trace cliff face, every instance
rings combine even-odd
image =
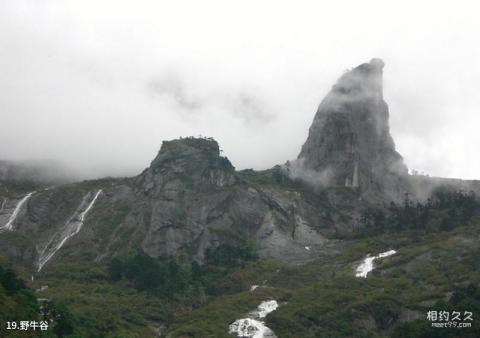
[[[394,143],[389,131],[389,117],[388,106],[383,99],[382,76],[383,62],[378,59],[374,59],[367,63],[363,64],[344,74],[338,81],[320,104],[309,131],[309,135],[301,150],[293,170],[318,173],[324,186],[335,186],[360,187],[364,192],[369,191],[385,193],[393,197],[401,195],[405,188],[405,179],[408,173],[401,156],[396,152]]]
[[[397,153],[389,131],[387,106],[382,95],[382,61],[374,59],[344,74],[321,103],[297,160],[262,172],[247,170],[238,173],[228,159],[221,156],[218,143],[212,139],[191,137],[164,142],[157,156],[141,174],[133,178],[87,181],[49,188],[0,182],[0,253],[36,270],[53,265],[56,260],[86,257],[100,262],[133,249],[141,249],[152,257],[171,256],[203,261],[207,250],[222,244],[236,245],[242,241],[254,241],[260,256],[292,263],[303,263],[341,250],[346,243],[338,239],[343,235],[357,231],[362,209],[405,198],[406,192],[425,198],[438,184],[480,190],[479,183],[438,180],[409,176],[401,156]]]
[[[111,179],[83,182],[29,193],[21,192],[2,197],[3,208],[0,213],[0,253],[28,265],[37,270],[54,265],[56,260],[89,257],[97,261],[107,260],[119,254],[140,248],[152,257],[169,256],[202,262],[207,249],[223,244],[238,245],[243,241],[254,242],[260,256],[291,262],[304,262],[314,259],[319,253],[329,251],[328,241],[320,232],[329,232],[327,224],[311,205],[307,204],[300,193],[274,186],[270,189],[260,187],[244,179],[235,169],[227,158],[220,156],[218,143],[214,139],[193,138],[165,141],[158,154],[149,167],[136,177],[125,179]]]
[[[143,249],[152,256],[162,256],[167,255],[191,257],[199,261],[203,260],[206,249],[224,243],[237,244],[240,238],[254,241],[261,255],[288,261],[308,260],[313,254],[305,249],[306,245],[323,244],[323,237],[308,226],[300,224],[293,211],[296,210],[295,200],[286,192],[276,196],[266,191],[256,188],[240,177],[228,159],[220,155],[218,143],[212,139],[184,138],[163,143],[160,151],[149,167],[135,180],[135,193],[145,199],[149,216],[146,232],[141,244]],[[298,232],[310,231],[313,235],[310,239],[293,235],[298,227],[302,228]]]
[[[382,97],[382,61],[373,60],[344,74],[320,105],[298,159],[263,171],[245,170],[237,171],[229,160],[221,155],[218,143],[210,138],[184,138],[163,142],[157,156],[141,174],[128,178],[108,178],[60,185],[45,179],[45,170],[34,171],[0,161],[0,266],[6,257],[36,287],[36,296],[66,303],[81,331],[74,331],[75,336],[107,335],[145,337],[209,336],[224,337],[228,330],[242,332],[234,318],[245,318],[254,301],[262,302],[257,310],[264,313],[278,306],[268,325],[280,337],[338,336],[341,325],[343,334],[365,336],[413,336],[420,326],[407,322],[423,318],[425,314],[419,310],[438,302],[453,307],[480,303],[470,296],[478,293],[472,286],[480,284],[478,239],[480,230],[480,207],[473,194],[459,194],[457,190],[480,192],[480,182],[409,175],[401,157],[396,151],[388,126],[388,108]],[[143,255],[132,255],[132,250],[141,250],[149,256],[210,263],[199,269],[194,265],[177,266],[143,259]],[[250,249],[254,246],[260,259],[242,267],[234,262],[241,255],[227,246]],[[405,198],[405,192],[428,203],[418,205],[406,200],[395,206],[389,202]],[[246,320],[261,331],[267,329],[251,311]],[[208,260],[208,249],[221,248],[214,254],[220,264]],[[16,308],[7,306],[3,312],[8,320]],[[370,282],[358,281],[354,277],[373,278]],[[431,195],[440,186],[440,194]]]
[[[153,196],[158,195],[168,197],[168,192],[174,188],[189,188],[199,190],[210,190],[216,187],[225,187],[234,185],[237,181],[235,174],[235,169],[226,157],[221,157],[218,143],[212,139],[190,138],[181,139],[163,142],[161,149],[158,154],[149,167],[139,176],[138,181],[144,191]]]

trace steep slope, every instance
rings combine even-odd
[[[396,152],[393,140],[390,134],[388,120],[389,116],[387,103],[383,100],[382,71],[385,64],[379,59],[373,59],[368,63],[363,64],[343,74],[320,104],[309,131],[308,137],[302,148],[297,160],[289,168],[293,177],[304,177],[317,178],[319,184],[326,186],[341,186],[359,188],[365,192],[375,192],[391,198],[399,198],[407,189],[407,169],[401,156]]]
[[[185,138],[164,143],[158,155],[149,168],[135,180],[141,192],[150,200],[150,220],[147,234],[142,243],[144,250],[152,256],[190,254],[201,262],[207,248],[217,243],[227,243],[242,238],[255,241],[262,256],[289,261],[308,260],[311,254],[305,250],[305,245],[323,245],[324,238],[309,226],[302,223],[301,217],[295,214],[297,207],[294,199],[287,191],[277,196],[251,186],[237,174],[228,159],[219,156],[219,148],[217,142],[211,139]],[[291,235],[296,231],[301,232],[311,232],[309,239]]]
[[[299,192],[279,189],[260,189],[242,178],[227,159],[219,155],[219,145],[212,139],[187,138],[164,142],[158,155],[144,172],[133,178],[90,181],[22,194],[14,198],[4,198],[9,208],[3,208],[1,241],[10,241],[9,245],[1,245],[3,253],[38,270],[62,257],[69,260],[87,256],[98,262],[139,247],[151,257],[174,257],[203,262],[206,250],[222,244],[234,245],[247,241],[255,243],[261,257],[278,259],[288,262],[304,262],[314,259],[319,253],[328,254],[336,244],[326,238],[323,233],[329,233],[327,220],[316,214],[313,206],[307,204]]]
[[[0,181],[0,256],[6,257],[37,290],[38,296],[68,302],[76,319],[78,336],[98,336],[153,337],[168,331],[169,337],[226,337],[231,324],[265,301],[278,300],[279,308],[262,323],[280,337],[355,336],[365,337],[378,336],[417,337],[419,328],[430,334],[421,315],[431,307],[465,305],[470,292],[473,306],[480,306],[479,290],[469,284],[479,285],[478,247],[480,212],[478,198],[468,190],[480,191],[480,182],[411,176],[395,148],[388,126],[388,109],[382,94],[382,61],[375,59],[344,74],[320,105],[298,159],[264,171],[245,170],[238,172],[226,157],[221,157],[218,143],[210,138],[184,138],[164,142],[150,166],[137,176],[129,178],[107,178],[46,188],[44,184],[12,180]],[[231,331],[249,331],[251,327],[243,321]],[[465,337],[478,337],[474,327]]]
[[[261,257],[296,263],[306,262],[324,255],[330,256],[348,244],[338,240],[353,235],[361,229],[364,210],[404,199],[405,193],[416,196],[429,192],[447,181],[410,177],[401,157],[396,151],[388,126],[388,108],[383,98],[382,80],[383,62],[377,58],[344,74],[319,106],[307,138],[296,161],[263,172],[247,171],[237,172],[228,159],[221,156],[218,143],[208,138],[186,138],[164,142],[158,154],[149,167],[135,178],[88,181],[46,189],[40,187],[12,189],[0,189],[0,231],[1,253],[38,270],[60,258],[90,257],[94,261],[103,261],[138,247],[152,257],[172,257],[203,262],[207,250],[223,244],[233,245],[247,241],[254,242]],[[454,189],[480,186],[467,182],[448,181]]]

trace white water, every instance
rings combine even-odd
[[[388,250],[390,251],[383,252],[376,256],[371,256],[367,255],[367,256],[361,264],[357,267],[355,276],[358,277],[363,278],[367,278],[368,273],[372,271],[374,267],[373,263],[376,259],[385,257],[390,256],[396,253],[396,251],[394,250]]]
[[[257,308],[249,314],[251,318],[245,318],[236,320],[235,322],[229,325],[229,333],[233,333],[237,335],[237,337],[254,338],[276,338],[274,332],[266,326],[264,322],[257,319],[265,318],[269,313],[275,311],[278,307],[278,303],[274,300],[262,302]]]
[[[26,202],[32,195],[35,192],[30,192],[19,201],[16,206],[8,221],[4,226],[0,227],[0,230],[13,230],[13,223],[18,215],[22,207]],[[3,202],[2,204],[2,210],[3,208]]]
[[[237,320],[229,326],[229,333],[233,333],[237,335],[237,337],[260,338],[272,337],[276,337],[271,329],[265,326],[263,322],[248,318],[244,318],[246,319],[241,319]]]
[[[86,208],[84,210],[83,208],[87,202],[87,199],[92,195],[89,192],[83,199],[80,205],[77,210],[71,218],[66,222],[65,227],[61,233],[56,233],[42,251],[39,258],[38,263],[38,271],[40,271],[43,267],[65,243],[67,240],[75,235],[80,231],[83,226],[85,217],[92,208],[100,194],[103,191],[100,189],[95,195]]]
[[[273,300],[269,301],[265,301],[260,304],[257,308],[257,310],[253,313],[257,313],[258,314],[258,318],[264,318],[270,313],[274,311],[278,308],[278,304],[277,301]]]

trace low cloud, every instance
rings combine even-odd
[[[430,16],[432,3],[388,4],[384,2],[310,3],[293,7],[288,3],[246,1],[233,6],[218,1],[161,3],[147,0],[136,3],[124,1],[63,1],[5,0],[0,3],[0,70],[0,159],[20,160],[49,158],[59,160],[81,172],[83,177],[137,174],[150,162],[158,150],[162,140],[200,134],[215,137],[236,168],[267,168],[297,157],[319,103],[345,68],[352,67],[378,56],[386,61],[384,96],[390,107],[391,130],[398,149],[409,167],[437,176],[480,177],[480,159],[477,154],[480,97],[475,92],[480,79],[480,51],[477,34],[480,24],[475,15],[474,4],[454,7],[436,3],[436,16]],[[318,20],[318,12],[330,15]],[[272,6],[276,8],[276,16],[270,15]]]
[[[203,106],[200,98],[195,96],[186,86],[186,85],[178,75],[169,74],[165,76],[154,80],[148,83],[147,88],[148,92],[155,98],[163,100],[171,100],[178,107],[175,107],[181,111],[185,111],[189,112],[200,109]]]
[[[315,170],[309,169],[304,166],[304,160],[305,159],[301,158],[293,161],[289,161],[284,165],[282,167],[283,172],[289,177],[293,180],[299,180],[304,182],[317,189],[323,187],[331,185],[334,179],[334,171],[328,168],[321,171],[320,172]]]
[[[243,92],[239,92],[233,99],[231,103],[233,106],[232,112],[237,116],[241,118],[245,123],[253,127],[262,127],[266,124],[270,123],[275,117],[274,113],[269,109],[268,105],[261,101],[261,99],[250,94]]]

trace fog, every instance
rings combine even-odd
[[[408,167],[436,176],[471,178],[480,178],[480,157],[477,150],[480,143],[479,122],[480,45],[478,35],[480,29],[475,2],[407,1],[394,3],[383,1],[241,1],[171,1],[43,1],[2,0],[0,6],[0,159],[19,161],[45,159],[61,161],[86,177],[136,174],[149,164],[159,149],[161,141],[191,135],[211,136],[218,140],[222,149],[236,167],[262,169],[296,158],[306,137],[318,105],[344,71],[377,56],[384,60],[384,96],[390,108],[390,127],[397,146]]]

